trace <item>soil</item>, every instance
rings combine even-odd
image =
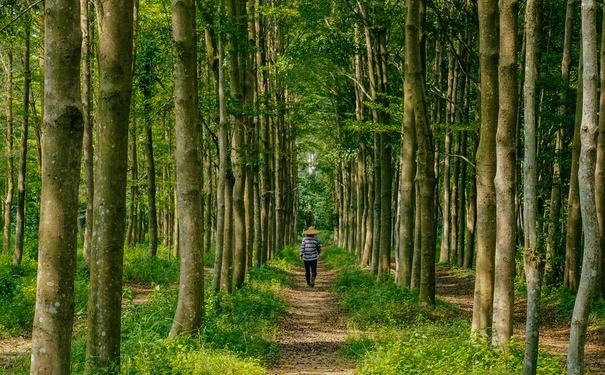
[[[568,351],[571,320],[561,315],[556,306],[552,305],[542,305],[540,314],[541,318],[540,337],[540,347],[554,354],[561,355],[565,358]],[[468,319],[472,319],[472,313],[474,289],[474,276],[458,276],[450,269],[442,268],[437,271],[436,293],[444,300],[457,305]],[[591,374],[605,374],[605,327],[588,326],[585,350],[585,364]],[[515,301],[514,322],[514,338],[520,341],[525,341],[526,299],[519,299]]]
[[[285,297],[290,305],[287,316],[283,321],[283,328],[279,344],[280,354],[271,370],[271,374],[355,374],[355,368],[354,361],[339,354],[339,349],[347,345],[345,340],[352,332],[347,330],[340,314],[337,296],[329,290],[337,275],[338,270],[328,270],[325,263],[318,261],[318,274],[314,288],[307,287],[303,266],[290,272],[292,283],[291,287],[285,291]]]

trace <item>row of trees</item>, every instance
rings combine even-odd
[[[572,325],[568,363],[568,373],[582,373],[587,316],[597,284],[599,299],[604,297],[602,212],[603,164],[595,161],[604,154],[605,137],[597,129],[596,13],[593,6],[582,4],[581,34],[573,0],[564,5],[528,1],[522,13],[518,1],[479,1],[455,5],[407,1],[405,13],[390,1],[361,2],[338,9],[331,14],[350,29],[341,36],[350,39],[351,52],[340,70],[348,78],[333,90],[333,96],[342,98],[337,114],[348,119],[341,120],[340,148],[330,161],[334,166],[334,207],[338,218],[333,229],[338,244],[354,252],[362,266],[368,266],[379,276],[389,273],[390,249],[395,251],[397,284],[419,289],[421,303],[435,304],[435,262],[476,269],[472,336],[488,339],[505,351],[512,336],[515,274],[525,275],[528,293],[525,373],[535,373],[537,364],[540,298],[545,279],[549,288],[561,284],[578,292]],[[579,58],[576,109],[571,91],[571,60],[574,55]],[[441,218],[441,252],[436,260],[437,224]],[[574,35],[582,36],[580,52],[573,46]],[[567,212],[560,208],[565,206],[565,188],[569,188]],[[522,262],[518,259],[518,247],[524,248]],[[517,27],[521,17],[525,27]]]
[[[211,2],[199,7],[192,1],[174,1],[170,12],[163,4],[143,4],[128,0],[86,1],[48,0],[40,10],[36,2],[23,9],[15,3],[3,9],[11,24],[2,28],[13,38],[24,37],[23,80],[23,116],[15,263],[21,262],[24,229],[25,179],[43,181],[29,190],[31,227],[39,223],[38,279],[32,353],[32,373],[69,373],[73,313],[73,289],[80,232],[90,276],[87,339],[87,353],[91,368],[113,366],[119,369],[123,254],[125,243],[132,246],[149,240],[148,256],[155,258],[162,236],[170,254],[180,258],[180,295],[170,336],[195,332],[201,327],[204,302],[204,276],[203,255],[214,241],[215,263],[212,290],[228,292],[243,285],[249,266],[261,266],[287,244],[295,241],[298,223],[296,123],[292,108],[298,99],[289,92],[282,57],[287,47],[288,10],[272,2]],[[7,181],[4,185],[5,252],[9,251],[12,213],[14,128],[13,109],[14,39],[1,51],[7,74]],[[39,170],[25,174],[28,110],[35,111],[35,102],[40,102],[42,123],[36,127]],[[40,45],[38,53],[39,66],[30,91],[29,44],[32,33]],[[86,186],[79,189],[81,168]]]

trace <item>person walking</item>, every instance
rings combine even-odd
[[[321,233],[312,226],[303,232],[304,237],[301,243],[299,258],[304,261],[307,286],[314,287],[316,275],[317,275],[317,262],[319,255],[321,252],[321,242],[314,236]]]

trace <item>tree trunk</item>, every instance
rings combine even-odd
[[[577,290],[579,284],[580,270],[580,263],[582,231],[582,218],[581,213],[578,174],[579,161],[581,148],[580,146],[581,140],[581,120],[583,104],[583,85],[579,84],[577,89],[576,112],[574,131],[574,135],[572,143],[572,155],[571,172],[568,205],[568,215],[565,258],[564,277],[564,286],[573,290]],[[583,65],[583,56],[581,53],[579,64],[579,70],[578,77],[582,77]]]
[[[499,6],[500,14],[499,105],[498,127],[496,137],[496,147],[497,169],[495,181],[496,193],[496,233],[494,299],[493,314],[493,331],[492,344],[501,350],[509,351],[508,345],[513,333],[514,290],[516,238],[515,182],[516,162],[516,128],[518,100],[517,92],[518,86],[517,66],[518,0],[501,1]]]
[[[87,266],[90,267],[90,254],[92,247],[93,235],[92,237],[93,225],[94,189],[93,140],[93,132],[91,112],[91,91],[90,54],[91,52],[89,34],[88,0],[80,0],[81,29],[82,33],[81,60],[82,91],[81,96],[84,127],[83,150],[84,148],[84,163],[86,186],[86,217],[85,221],[86,225],[84,247],[85,258]]]
[[[442,221],[442,235],[440,259],[440,263],[445,264],[449,264],[450,260],[450,208],[450,163],[451,141],[451,130],[447,128],[444,142],[445,148],[444,166],[443,175],[443,198]],[[448,122],[449,124],[449,116],[447,116]],[[448,109],[451,104],[448,103]]]
[[[21,263],[24,247],[25,223],[26,189],[27,146],[29,119],[30,73],[30,32],[31,26],[29,17],[26,18],[24,41],[24,51],[23,68],[24,74],[23,97],[23,116],[21,134],[21,138],[18,177],[18,193],[15,242],[15,247],[13,260],[13,264],[17,265]]]
[[[452,162],[453,164],[452,172],[453,176],[451,195],[450,208],[444,207],[444,209],[450,209],[451,211],[450,218],[451,216],[450,243],[450,263],[453,267],[457,264],[458,252],[457,244],[458,226],[458,188],[460,159],[456,156]],[[460,144],[461,132],[456,130],[454,141],[454,148],[453,152],[455,156],[460,154]],[[453,99],[455,99],[454,95]]]
[[[69,374],[74,307],[74,285],[77,256],[77,240],[78,198],[83,132],[79,76],[79,65],[81,42],[81,34],[79,30],[79,8],[77,0],[48,0],[45,4],[45,46],[47,61],[44,77],[45,113],[44,119],[43,158],[46,162],[43,166],[41,194],[40,226],[39,230],[38,277],[30,373],[42,374]]]
[[[472,336],[485,336],[492,325],[492,315],[494,284],[494,271],[496,236],[496,207],[494,179],[496,171],[495,142],[498,117],[498,12],[496,0],[479,0],[480,65],[481,75],[481,123],[480,140],[476,158],[477,174],[477,267],[476,271],[472,326]]]
[[[12,52],[8,52],[8,62],[6,74],[8,78],[6,82],[7,90],[7,131],[6,135],[7,143],[8,165],[7,178],[7,194],[4,203],[4,217],[3,240],[3,247],[2,254],[8,253],[10,249],[11,237],[13,196],[14,192],[14,168],[13,145],[13,114],[12,109],[13,103],[13,75],[12,71],[13,67],[13,57]]]
[[[127,232],[127,240],[128,246],[132,247],[136,246],[138,229],[137,210],[138,184],[138,155],[136,131],[136,123],[133,115],[133,123],[131,135],[131,180],[130,195],[129,224]]]
[[[420,240],[421,244],[421,254],[420,287],[419,302],[423,304],[435,305],[435,257],[436,235],[434,208],[435,180],[434,169],[434,153],[428,116],[424,86],[424,74],[419,40],[420,6],[420,0],[407,0],[406,29],[406,55],[407,67],[406,81],[410,81],[414,114],[414,121],[416,129],[416,137],[418,150],[417,167],[418,194],[416,199],[420,202],[420,225],[423,229]]]
[[[545,272],[546,276],[553,281],[555,277],[555,272],[553,263],[560,252],[560,242],[556,238],[557,234],[560,233],[560,215],[562,200],[561,193],[562,189],[561,170],[561,160],[563,149],[563,124],[559,123],[560,128],[556,130],[555,151],[555,156],[553,166],[552,186],[550,202],[551,202],[548,230]],[[559,110],[559,115],[563,116],[567,116],[567,95],[569,88],[569,80],[571,53],[571,47],[573,32],[574,4],[575,0],[567,0],[562,66],[562,78],[564,82],[560,97],[561,103]]]
[[[414,241],[415,189],[415,143],[416,139],[414,119],[414,111],[413,94],[410,80],[404,79],[404,116],[402,130],[402,137],[401,156],[402,160],[401,177],[401,206],[400,229],[399,233],[400,237],[399,243],[400,261],[402,263],[401,274],[399,277],[400,285],[407,288],[411,287],[412,268],[414,253]],[[449,168],[446,163],[446,167],[449,174]],[[444,183],[449,179],[444,178]],[[443,256],[439,261],[444,261]],[[444,227],[446,222],[444,218]]]
[[[542,275],[544,270],[544,261],[539,252],[537,238],[537,193],[537,165],[536,154],[537,150],[536,127],[536,93],[535,84],[538,74],[537,60],[538,40],[538,32],[540,9],[539,0],[528,0],[525,18],[526,49],[525,62],[524,103],[524,160],[523,164],[524,184],[523,194],[524,198],[524,258],[527,289],[526,341],[523,375],[535,374],[537,370],[539,331],[539,314],[541,294]]]
[[[462,160],[460,162],[460,176],[458,182],[458,223],[457,227],[458,231],[457,240],[458,241],[457,246],[458,251],[457,266],[463,268],[465,249],[466,215],[466,177],[467,165],[466,161]],[[461,138],[461,155],[466,157],[467,151],[467,131],[460,131]],[[464,122],[468,124],[468,121]]]
[[[474,166],[471,170],[469,178],[470,182],[469,187],[469,206],[467,222],[467,238],[466,242],[467,246],[465,253],[464,264],[464,268],[468,269],[472,269],[475,249],[475,239],[476,217],[477,198],[476,179],[476,169]],[[477,148],[476,136],[472,135],[471,140],[472,155],[471,160],[475,161],[475,157]]]
[[[603,88],[600,92],[600,105],[597,153],[595,176],[595,198],[600,238],[600,257],[597,292],[601,300],[605,299],[605,112],[605,38],[602,38],[601,45],[600,59],[601,63],[600,68],[600,87]],[[602,31],[605,31],[605,17],[602,26]]]
[[[93,367],[119,366],[120,352],[123,257],[126,212],[125,208],[127,177],[128,128],[132,82],[133,16],[133,4],[131,0],[125,1],[103,0],[102,5],[103,12],[98,12],[97,17],[99,30],[99,96],[96,117],[98,125],[96,148],[98,158],[96,163],[93,241],[90,263],[90,290],[88,302],[88,321],[87,348],[88,366]]]
[[[364,224],[363,221],[364,201],[365,191],[363,182],[365,173],[365,149],[362,145],[357,157],[357,167],[356,206],[356,226],[355,230],[356,236],[356,256],[359,263],[362,259],[363,247]]]
[[[245,281],[246,259],[246,212],[244,202],[245,192],[246,170],[244,134],[246,130],[247,122],[245,116],[237,114],[234,118],[234,131],[232,141],[232,163],[235,181],[233,192],[235,245],[234,249],[233,278],[233,287],[240,288]],[[227,7],[229,22],[236,31],[228,35],[228,47],[232,56],[229,66],[229,71],[232,97],[242,110],[244,106],[245,84],[245,74],[241,63],[247,59],[244,53],[239,51],[243,46],[239,32],[242,28],[240,24],[247,13],[241,11],[245,4],[238,0],[229,0]]]
[[[155,257],[157,253],[158,230],[158,226],[156,204],[156,187],[155,164],[153,145],[153,136],[151,116],[150,113],[151,109],[151,105],[148,101],[152,99],[150,95],[146,97],[146,102],[145,106],[148,108],[146,120],[146,144],[148,184],[148,199],[149,213],[148,224],[149,240],[148,257]]]
[[[411,289],[416,289],[417,291],[420,287],[421,261],[421,241],[422,243],[421,235],[422,231],[421,210],[421,204],[420,199],[416,198],[415,201],[415,209],[414,232],[414,250],[412,262],[411,285]],[[414,188],[415,190],[415,197],[419,197],[419,185],[417,181]]]
[[[598,266],[600,254],[600,239],[595,197],[595,170],[596,162],[598,129],[596,116],[597,110],[597,53],[596,6],[594,2],[583,1],[581,6],[582,12],[582,38],[584,65],[582,80],[583,93],[581,137],[581,149],[578,178],[580,185],[580,199],[583,225],[585,235],[582,273],[576,298],[572,317],[567,369],[569,374],[584,374],[584,349],[589,315],[594,291],[597,284]]]
[[[170,338],[185,333],[194,333],[201,327],[204,303],[203,221],[202,207],[203,197],[202,184],[202,162],[200,158],[200,143],[197,121],[197,92],[196,88],[197,76],[197,64],[195,20],[196,8],[194,0],[174,0],[172,4],[172,22],[175,53],[175,126],[176,148],[177,205],[181,223],[179,227],[180,248],[180,284],[177,308],[170,332]]]
[[[220,160],[218,177],[217,192],[216,235],[214,268],[212,290],[215,295],[221,290],[223,274],[229,271],[222,268],[223,262],[225,245],[224,240],[225,222],[226,216],[225,207],[228,161],[228,130],[226,100],[226,95],[224,61],[224,46],[223,35],[219,33],[218,42],[219,65],[218,78],[219,120],[220,131],[219,132],[219,160]],[[220,15],[221,20],[220,24],[223,25],[223,7],[221,4]]]
[[[234,254],[233,255],[234,239],[234,224],[233,193],[235,181],[230,163],[229,164],[227,170],[227,176],[225,194],[225,211],[223,241],[223,252],[221,272],[221,278],[220,289],[222,292],[231,293],[232,289]]]
[[[374,176],[375,172],[368,170],[367,175],[367,196],[366,215],[367,217],[365,223],[365,237],[364,250],[361,263],[362,267],[370,266],[373,250],[374,217],[373,212],[373,208],[375,203]],[[368,161],[367,165],[369,166],[374,164],[374,154],[372,149],[368,154]]]

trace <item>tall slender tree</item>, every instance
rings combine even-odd
[[[581,152],[580,156],[578,178],[580,186],[580,199],[583,225],[585,236],[581,277],[576,298],[572,317],[567,369],[569,374],[584,374],[584,350],[588,320],[593,298],[593,294],[597,283],[598,265],[600,254],[600,239],[595,197],[595,172],[597,149],[598,128],[596,115],[597,111],[597,43],[596,20],[596,3],[584,0],[581,7],[582,21],[583,72],[582,79],[583,92],[581,138]]]
[[[525,18],[526,52],[525,57],[524,106],[524,161],[523,165],[524,183],[524,233],[525,239],[524,260],[527,291],[526,341],[523,374],[535,374],[537,369],[539,330],[539,315],[542,277],[544,270],[544,260],[538,248],[537,233],[537,181],[538,183],[536,154],[537,150],[536,127],[536,92],[535,83],[538,77],[538,32],[540,9],[539,0],[529,0],[527,4]]]
[[[30,17],[26,15],[25,20],[24,47],[23,68],[24,73],[22,119],[19,160],[18,175],[18,184],[17,188],[18,192],[15,244],[13,264],[20,264],[21,262],[24,249],[26,192],[27,149],[27,145],[29,126],[29,113],[30,83],[31,79],[30,75],[30,50],[31,22]]]
[[[45,21],[45,49],[47,58],[44,75],[44,118],[42,144],[43,160],[39,238],[38,275],[30,373],[35,374],[70,374],[71,343],[74,311],[74,284],[76,267],[77,239],[76,220],[78,216],[78,197],[83,131],[83,116],[81,108],[79,64],[81,43],[80,17],[78,0],[47,0],[44,5]]]
[[[90,264],[90,290],[88,304],[87,356],[89,367],[104,367],[113,364],[119,366],[120,353],[123,252],[125,234],[128,136],[128,127],[132,89],[133,7],[133,0],[97,0],[97,18],[99,30],[99,96],[96,117],[99,129],[97,133],[97,158],[95,168],[95,191],[93,237],[93,245]]]
[[[517,44],[518,0],[513,0],[499,2],[500,32],[499,69],[499,113],[496,140],[497,171],[495,180],[497,213],[496,220],[496,226],[497,237],[495,253],[495,273],[493,319],[493,336],[492,343],[502,350],[508,350],[508,344],[513,332],[514,292],[516,233],[515,188],[516,158],[516,128],[518,104],[517,89],[518,91]]]
[[[2,254],[8,253],[10,249],[12,224],[12,212],[14,193],[14,167],[13,144],[13,130],[14,125],[13,120],[13,54],[9,49],[6,68],[6,87],[7,109],[7,130],[6,135],[8,160],[7,177],[7,188],[6,197],[4,201],[4,216],[3,239],[3,245]]]
[[[194,0],[174,0],[172,4],[172,22],[175,53],[175,109],[177,200],[180,224],[179,228],[180,244],[180,284],[177,308],[170,333],[171,337],[184,333],[194,332],[201,327],[204,301],[203,226],[202,204],[203,194],[201,183],[202,177],[202,167],[199,134],[197,123],[197,91],[195,86],[197,81],[195,19],[196,9]]]
[[[472,335],[483,336],[487,334],[492,325],[493,296],[494,288],[494,271],[496,236],[496,202],[494,181],[496,170],[496,160],[495,156],[498,115],[498,27],[498,5],[496,0],[478,0],[479,22],[479,37],[481,84],[481,124],[480,139],[476,157],[477,199],[477,252],[475,286],[472,326]]]

